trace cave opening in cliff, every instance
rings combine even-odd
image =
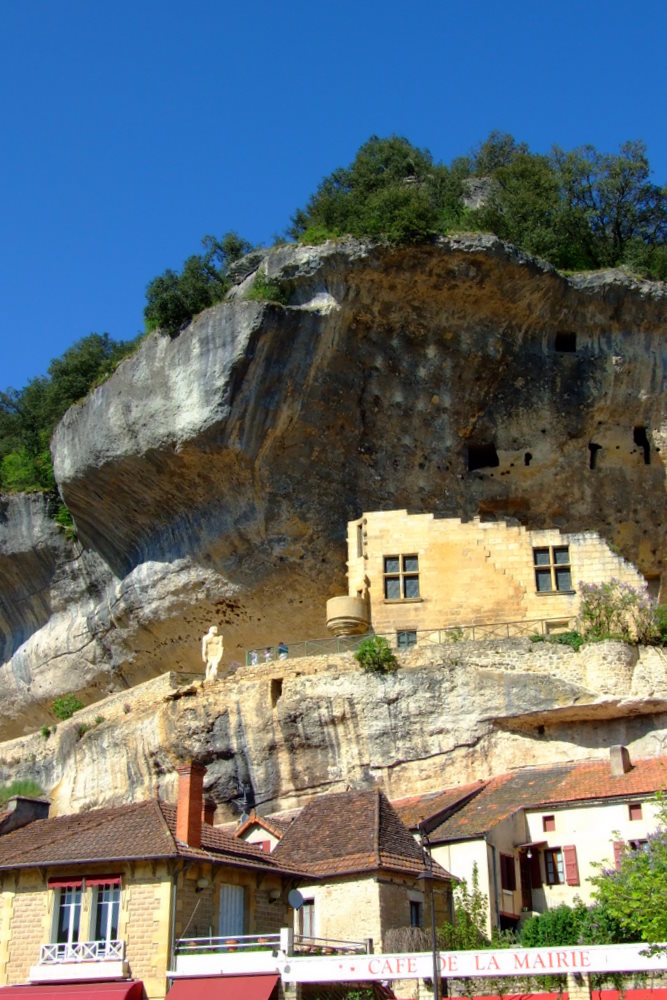
[[[499,460],[494,443],[486,443],[477,445],[467,444],[467,467],[468,471],[473,471],[477,469],[499,467]]]
[[[638,426],[633,428],[633,440],[635,444],[643,450],[644,465],[650,465],[650,445],[645,426]]]
[[[526,452],[524,456],[524,464],[525,466],[529,466],[532,460],[532,455],[530,452]]]
[[[565,353],[575,353],[577,348],[577,337],[576,333],[570,332],[558,332],[555,336],[554,347],[555,351]]]
[[[601,452],[602,446],[591,441],[588,446],[589,450],[589,468],[592,470],[596,469],[597,465],[598,456],[599,450]]]
[[[273,708],[275,708],[282,694],[283,680],[282,678],[275,678],[271,680],[271,703]]]

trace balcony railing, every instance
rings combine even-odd
[[[222,954],[243,951],[258,951],[279,949],[280,945],[280,933],[259,935],[246,935],[214,937],[183,938],[177,941],[175,949],[177,955],[210,954]]]
[[[371,942],[311,937],[292,933],[291,929],[284,928],[282,933],[271,933],[254,935],[214,936],[181,939],[176,942],[175,951],[177,956],[185,956],[215,954],[226,955],[234,953],[270,951],[282,951],[288,954],[343,954],[352,955],[369,953]]]
[[[293,954],[334,954],[357,955],[371,953],[371,940],[367,938],[364,942],[338,939],[327,939],[294,934],[293,942]]]
[[[459,642],[537,636],[548,636],[577,628],[578,619],[572,615],[557,618],[511,621],[451,626],[435,629],[415,629],[415,645],[431,644],[446,645]],[[279,653],[278,646],[246,651],[245,659],[246,665],[267,664],[287,658],[294,659],[306,656],[332,655],[357,650],[362,641],[372,635],[382,635],[394,649],[397,645],[397,631],[386,633],[375,633],[371,631],[364,635],[344,636],[307,640],[290,643],[287,656]]]
[[[125,940],[111,940],[107,941],[94,941],[71,943],[54,943],[41,945],[39,961],[40,965],[52,965],[64,963],[77,963],[111,961],[123,961],[125,957]]]

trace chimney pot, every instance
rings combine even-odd
[[[620,776],[630,771],[632,766],[628,749],[622,745],[610,746],[609,755],[610,753],[610,765],[611,775],[615,777]]]
[[[203,802],[203,780],[206,768],[195,760],[176,768],[179,778],[176,829],[176,839],[194,848],[199,848],[201,844],[201,837]]]

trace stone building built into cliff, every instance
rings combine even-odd
[[[331,599],[327,605],[327,627],[336,634],[362,633],[371,627],[377,634],[394,635],[398,646],[413,645],[418,637],[433,640],[428,631],[492,624],[513,626],[507,634],[526,634],[531,631],[561,631],[572,627],[580,609],[580,583],[597,584],[615,579],[643,591],[648,583],[633,565],[614,553],[604,539],[594,532],[562,533],[557,529],[531,530],[508,520],[491,521],[436,517],[432,514],[409,514],[406,510],[370,511],[348,525],[347,557],[348,595]]]

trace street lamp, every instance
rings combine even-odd
[[[435,920],[434,887],[433,861],[431,853],[431,846],[425,829],[420,825],[419,829],[420,837],[420,844],[427,869],[418,878],[430,881],[431,890],[430,895],[431,929],[432,958],[433,962],[433,1000],[440,1000],[440,982],[439,959]]]

